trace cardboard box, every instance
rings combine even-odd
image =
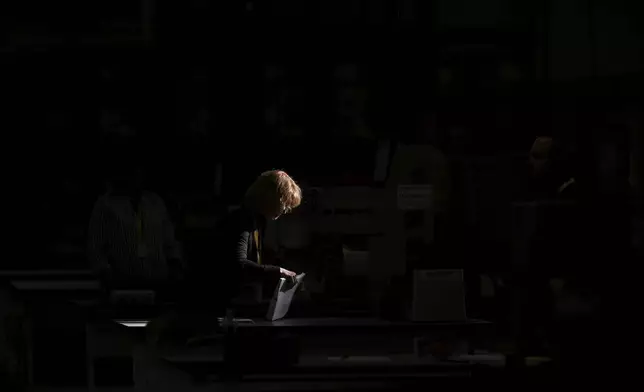
[[[436,215],[447,209],[447,201],[449,194],[449,183],[448,162],[445,156],[437,149],[429,145],[403,145],[398,145],[393,157],[384,195],[384,206],[380,212],[381,219],[385,234],[384,242],[389,244],[390,249],[382,250],[388,254],[390,266],[388,271],[403,275],[408,265],[414,265],[412,258],[424,257],[434,241],[434,223]],[[407,248],[409,243],[421,243],[426,245],[427,252],[417,249],[411,250]]]
[[[404,187],[409,186],[423,187],[432,186],[429,197],[431,201],[425,209],[431,209],[439,212],[445,210],[447,206],[446,203],[449,196],[449,167],[447,158],[441,151],[429,145],[399,145],[396,150],[393,157],[387,183],[387,188],[389,191],[389,196],[392,197],[391,191],[395,191],[396,199],[399,194],[398,190],[400,186]]]
[[[310,221],[313,226],[313,230],[318,233],[330,233],[360,235],[360,234],[371,235],[381,234],[383,229],[381,212],[385,205],[385,190],[368,187],[330,187],[320,190],[319,197],[318,212]]]

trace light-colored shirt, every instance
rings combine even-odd
[[[107,194],[97,199],[92,213],[88,235],[88,254],[92,267],[98,271],[109,269],[115,277],[151,280],[165,280],[168,276],[167,260],[181,257],[179,246],[174,236],[174,228],[169,218],[165,204],[159,195],[151,192],[143,192],[137,213],[129,197]]]

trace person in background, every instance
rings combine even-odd
[[[165,203],[160,196],[155,193],[145,190],[144,181],[145,172],[142,165],[130,165],[121,163],[114,169],[108,184],[108,191],[95,202],[90,220],[88,234],[88,254],[91,266],[110,288],[126,288],[149,289],[162,287],[170,281],[178,278],[183,269],[180,248],[174,236],[174,227],[169,218]]]
[[[242,284],[272,280],[276,282],[281,277],[295,277],[296,273],[274,265],[268,265],[263,262],[263,240],[267,220],[275,220],[299,206],[302,199],[301,189],[290,176],[283,171],[273,170],[262,173],[247,190],[241,207],[230,212],[220,221],[215,245],[219,256],[217,260],[206,260],[189,266],[189,276],[188,281],[193,292],[193,303],[198,303],[200,298],[210,301],[214,298],[219,298],[219,305],[228,306],[230,301],[237,296]]]
[[[523,191],[523,197],[531,199],[568,199],[575,198],[577,187],[577,181],[574,175],[569,159],[558,142],[551,137],[546,137],[542,136],[536,138],[530,150],[529,163],[531,174]]]
[[[509,292],[515,299],[518,332],[518,351],[532,355],[546,352],[557,321],[553,318],[555,306],[564,292],[578,292],[583,289],[583,278],[590,269],[580,256],[585,250],[584,242],[587,235],[581,208],[583,200],[573,168],[573,160],[567,155],[559,142],[551,137],[537,137],[531,147],[528,164],[529,174],[525,178],[518,202],[513,205],[515,224],[512,229],[518,252],[514,262]]]

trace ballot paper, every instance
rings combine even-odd
[[[275,321],[281,319],[286,316],[293,298],[295,294],[306,274],[302,273],[294,278],[281,278],[276,288],[268,310],[266,318],[270,321]]]

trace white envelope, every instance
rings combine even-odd
[[[281,278],[275,290],[275,292],[271,301],[266,318],[271,321],[275,321],[285,317],[289,309],[292,300],[303,279],[307,274],[303,273],[295,277],[295,282],[289,282],[286,278]]]

